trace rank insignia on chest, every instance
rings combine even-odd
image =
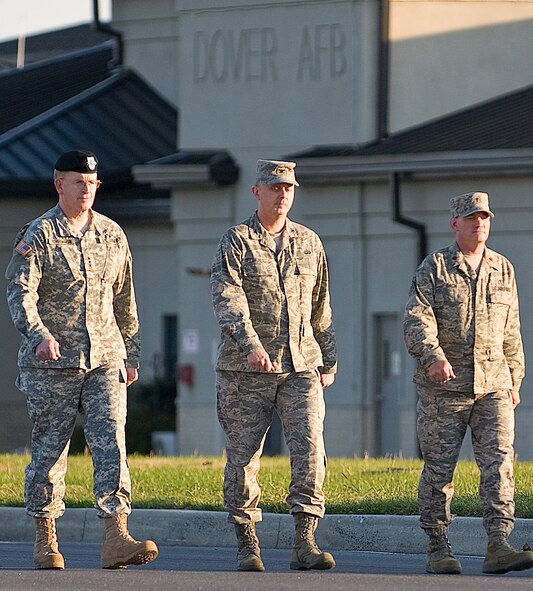
[[[15,251],[21,255],[26,257],[27,256],[32,252],[33,248],[22,240],[17,244],[16,248],[15,246]]]

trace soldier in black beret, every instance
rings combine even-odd
[[[16,238],[13,255],[6,272],[8,282],[8,304],[15,325],[22,337],[17,385],[26,396],[32,426],[31,459],[26,471],[25,498],[27,512],[35,518],[36,532],[34,562],[37,569],[64,569],[64,559],[59,550],[55,522],[63,515],[67,454],[77,415],[81,416],[86,440],[93,459],[96,506],[105,530],[101,554],[102,568],[120,568],[132,564],[142,564],[154,559],[159,551],[152,540],[140,542],[132,538],[127,529],[127,517],[131,511],[131,486],[125,446],[126,388],[138,379],[140,348],[139,327],[132,276],[132,260],[126,236],[118,224],[92,209],[98,187],[98,160],[94,152],[76,149],[62,154],[55,164],[54,183],[59,199],[56,206],[24,227]]]
[[[97,173],[98,160],[95,154],[89,151],[81,150],[74,150],[62,154],[57,161],[54,168],[57,171],[65,172],[69,171],[88,174]]]

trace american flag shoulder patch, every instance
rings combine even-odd
[[[33,250],[31,246],[26,243],[22,240],[16,245],[15,250],[16,252],[23,256],[28,256],[32,251]]]

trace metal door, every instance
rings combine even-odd
[[[401,419],[399,397],[401,378],[401,336],[398,314],[380,314],[375,316],[375,382],[375,394],[376,440],[377,456],[397,455],[401,453],[400,438]]]

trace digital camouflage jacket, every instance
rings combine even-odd
[[[282,243],[278,255],[273,239],[261,225],[256,213],[246,221],[228,230],[221,239],[212,267],[211,281],[214,310],[221,329],[221,340],[216,368],[221,370],[250,371],[246,358],[250,352],[262,346],[269,355],[275,372],[282,373],[289,369],[284,364],[288,347],[294,371],[304,371],[318,368],[323,373],[336,373],[336,345],[330,303],[327,262],[321,241],[315,233],[304,226],[287,220]]]
[[[457,245],[453,244],[426,257],[417,270],[409,293],[404,320],[404,336],[408,351],[418,361],[414,381],[420,385],[435,386],[427,377],[427,369],[435,361],[447,358],[452,366],[457,377],[446,384],[446,389],[483,394],[505,389],[519,389],[524,375],[524,356],[520,330],[518,297],[513,266],[504,256],[486,248],[478,274],[470,268]]]
[[[57,205],[22,229],[16,238],[14,252],[6,271],[8,304],[15,326],[23,337],[18,359],[19,367],[76,368],[94,368],[113,361],[126,360],[126,367],[138,367],[140,352],[139,326],[132,277],[132,259],[125,234],[115,222],[97,212],[91,211],[92,222],[84,235],[72,232],[61,208]],[[44,363],[35,358],[34,349],[43,340],[53,336],[59,342],[61,355],[60,360]]]

